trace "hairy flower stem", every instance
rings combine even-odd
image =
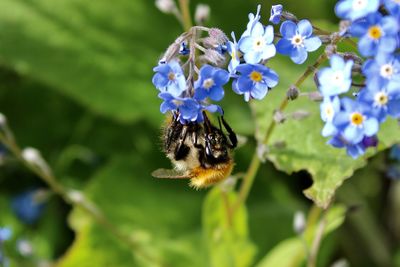
[[[258,156],[256,151],[253,155],[250,165],[243,179],[243,181],[239,190],[239,195],[237,200],[233,206],[232,213],[234,213],[240,205],[242,205],[246,200],[249,194],[256,175],[261,164],[261,161]],[[327,58],[326,53],[321,54],[313,65],[308,67],[303,74],[299,77],[295,83],[295,87],[299,88],[302,84]],[[274,129],[275,129],[276,123],[273,119],[268,127],[266,134],[263,141],[263,144],[268,144],[270,138]],[[281,102],[279,106],[278,111],[283,111],[286,107],[288,105],[289,101],[285,94],[285,98]]]
[[[119,230],[103,213],[95,204],[87,200],[84,195],[76,191],[68,189],[58,182],[56,178],[52,173],[50,169],[51,168],[45,169],[24,158],[22,150],[18,145],[11,130],[7,124],[2,126],[0,133],[0,143],[4,144],[11,153],[28,169],[48,185],[51,190],[58,195],[67,203],[77,208],[81,209],[85,212],[96,222],[115,237],[134,251],[136,255],[141,257],[160,266],[167,266],[159,261],[161,260],[155,258],[142,249],[137,241],[135,241],[133,237],[128,236]]]
[[[188,31],[192,26],[192,21],[190,13],[189,4],[190,0],[179,0],[179,8],[181,13],[182,21],[182,25],[185,31]]]
[[[324,211],[320,220],[318,224],[315,236],[312,242],[308,257],[307,258],[307,267],[316,267],[318,253],[322,239],[326,226],[327,223],[326,218],[327,211]]]

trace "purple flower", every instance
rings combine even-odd
[[[377,11],[379,6],[379,0],[341,0],[336,4],[335,8],[335,12],[337,16],[343,19],[351,20],[353,21],[357,19],[361,18],[369,14]]]
[[[350,88],[352,83],[351,72],[353,64],[352,60],[345,61],[343,58],[335,54],[330,57],[330,63],[331,67],[326,67],[320,70],[318,73],[319,90],[320,90],[323,96],[332,96],[347,92]]]
[[[278,24],[280,22],[281,14],[282,16],[283,6],[279,4],[277,5],[273,5],[271,8],[271,13],[269,21],[274,24]]]
[[[337,148],[344,148],[345,146],[347,154],[353,158],[357,158],[365,153],[365,152],[368,147],[376,147],[377,145],[378,140],[376,136],[375,135],[370,137],[365,137],[359,142],[355,144],[347,142],[340,134],[338,134],[328,141],[328,145],[329,144]]]
[[[369,137],[374,135],[378,132],[379,126],[378,120],[372,115],[370,111],[370,107],[364,103],[355,101],[349,98],[343,98],[341,101],[341,111],[336,114],[333,120],[333,123],[340,133],[346,142],[350,144],[357,144],[361,142],[365,136]]]
[[[246,63],[255,64],[260,63],[260,61],[268,59],[272,57],[276,54],[276,49],[273,43],[274,36],[273,27],[269,25],[265,27],[258,21],[253,27],[249,36],[243,37],[239,40],[239,49],[243,52]]]
[[[223,87],[229,80],[229,73],[225,70],[211,66],[206,64],[207,65],[203,65],[200,71],[199,79],[195,82],[194,86],[195,90],[194,97],[197,100],[202,101],[208,97],[212,100],[216,101],[220,101],[224,96],[224,91]]]
[[[379,52],[389,53],[393,52],[396,48],[397,44],[398,24],[395,18],[391,16],[383,16],[379,13],[374,13],[369,15],[364,19],[357,21],[353,23],[350,29],[351,34],[356,37],[360,37],[359,38],[358,48],[362,56],[371,56],[375,55]]]
[[[180,96],[186,89],[186,83],[184,75],[180,65],[177,61],[171,61],[171,62],[164,64],[159,65],[153,69],[156,73],[153,77],[152,81],[155,86],[159,91],[163,92],[167,92],[175,96]]]
[[[249,101],[251,98],[260,99],[264,98],[267,93],[269,89],[277,85],[279,77],[278,77],[277,73],[265,66],[260,64],[242,64],[235,69],[242,74],[235,80],[234,80],[232,85],[235,92],[240,95],[244,95],[245,101]]]
[[[312,27],[311,23],[307,20],[301,20],[297,25],[291,21],[286,21],[281,24],[280,30],[282,37],[278,42],[276,46],[278,52],[284,55],[289,55],[293,62],[297,64],[301,64],[307,59],[308,53],[316,50],[322,45],[321,40],[317,37],[312,35]]]

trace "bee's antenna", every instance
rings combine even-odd
[[[221,119],[222,118],[218,117],[219,128],[221,131],[222,132],[223,132],[221,123]]]
[[[204,121],[204,123],[206,127],[208,132],[210,132],[212,128],[211,125],[211,123],[208,117],[207,116],[205,111],[203,111]]]

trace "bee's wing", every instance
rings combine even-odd
[[[192,178],[190,177],[186,174],[175,170],[173,169],[158,169],[152,172],[152,176],[156,178],[177,179],[188,179]]]

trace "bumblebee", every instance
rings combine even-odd
[[[237,138],[235,133],[222,116],[218,118],[219,128],[213,125],[205,112],[203,112],[204,122],[200,123],[194,122],[183,124],[179,121],[179,110],[173,114],[163,131],[163,149],[166,155],[174,165],[174,169],[158,169],[151,174],[157,178],[190,179],[190,186],[197,189],[207,187],[221,181],[230,175],[232,171],[234,163],[232,157],[233,150],[237,145]],[[227,133],[223,132],[222,125]]]

